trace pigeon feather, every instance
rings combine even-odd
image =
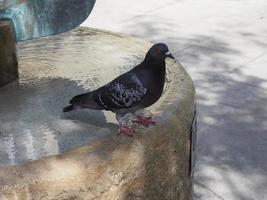
[[[151,47],[146,55],[144,60],[138,65],[131,70],[119,76],[109,83],[91,92],[78,95],[72,98],[70,102],[71,105],[63,109],[64,112],[68,112],[75,109],[80,108],[86,108],[98,110],[110,110],[118,115],[122,116],[128,113],[131,113],[149,106],[155,103],[160,97],[163,91],[164,84],[165,80],[165,58],[169,57],[173,58],[173,56],[169,53],[168,48],[164,43],[158,43]]]

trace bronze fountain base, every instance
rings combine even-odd
[[[16,53],[16,40],[14,36],[12,28],[11,21],[7,20],[0,20],[0,87],[1,87],[17,79],[18,77],[18,65]]]

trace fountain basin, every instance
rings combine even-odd
[[[117,136],[117,128],[114,114],[105,111],[77,110],[70,113],[62,114],[62,108],[67,105],[70,98],[75,95],[92,90],[110,81],[117,76],[129,70],[141,61],[151,44],[124,35],[88,28],[78,28],[70,32],[31,41],[22,42],[17,45],[20,76],[19,80],[0,89],[0,187],[1,199],[97,199],[164,199],[173,200],[191,199],[190,152],[191,127],[195,111],[195,92],[193,82],[182,66],[176,61],[167,59],[167,80],[165,86],[164,93],[158,102],[144,111],[155,119],[157,124],[148,128],[133,126],[135,130],[134,137],[130,138],[122,135]]]

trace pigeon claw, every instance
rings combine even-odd
[[[151,119],[151,117],[136,116],[138,117],[134,120],[132,121],[138,124],[143,125],[147,127],[150,125],[154,125],[157,123]]]
[[[121,125],[123,124],[119,124],[119,128],[118,131],[119,131],[118,135],[123,134],[130,137],[133,137],[133,133],[132,135],[133,132],[134,131],[126,126]]]

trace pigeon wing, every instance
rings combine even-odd
[[[124,74],[113,80],[113,81],[106,85],[100,88],[98,92],[98,102],[107,110],[112,110],[114,111],[120,109],[125,109],[130,108],[134,106],[140,102],[147,92],[147,88],[143,86],[142,82],[140,80],[136,74],[132,72],[127,72],[129,73]]]

